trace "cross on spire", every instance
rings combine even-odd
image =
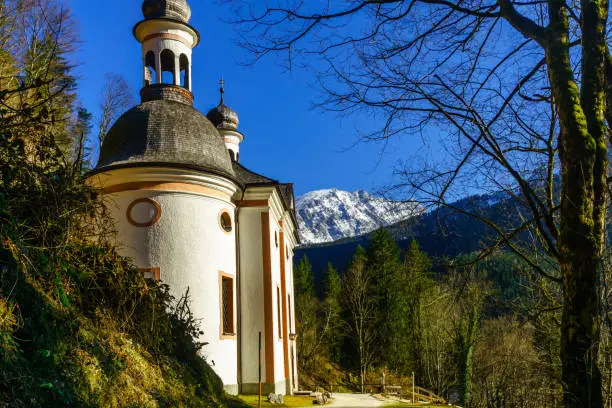
[[[224,88],[225,84],[225,81],[222,76],[219,82],[220,86],[220,92],[221,102],[219,103],[223,104],[224,102],[224,92],[225,92]]]

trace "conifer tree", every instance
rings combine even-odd
[[[28,1],[11,1],[3,2],[3,11],[0,28],[6,35],[0,43],[2,53],[12,56],[14,63],[1,66],[13,72],[14,84],[7,83],[15,97],[6,98],[5,110],[3,116],[9,126],[28,126],[34,123],[43,126],[45,130],[54,136],[63,153],[72,154],[79,143],[69,131],[72,116],[77,115],[76,94],[76,79],[72,71],[74,67],[70,60],[70,55],[74,50],[77,41],[70,13],[60,1],[52,0],[32,0]],[[27,140],[30,151],[35,140]]]
[[[389,231],[385,229],[379,229],[372,234],[367,250],[367,268],[372,278],[370,289],[370,295],[376,303],[376,309],[375,318],[377,330],[377,342],[382,352],[378,354],[377,363],[381,365],[395,365],[395,356],[398,350],[395,339],[398,330],[403,331],[405,327],[405,309],[402,304],[403,300],[399,294],[399,267],[400,251],[395,241]]]
[[[323,278],[324,299],[335,299],[337,300],[341,290],[341,285],[340,276],[337,271],[333,266],[331,262],[329,262]]]
[[[312,266],[307,256],[302,257],[294,270],[294,281],[296,297],[297,296],[303,295],[308,296],[314,296],[314,276],[312,270]]]
[[[317,316],[318,306],[314,290],[314,277],[311,264],[305,255],[294,269],[295,311],[297,342],[298,354],[300,358],[298,362],[302,369],[308,370],[312,364],[320,344],[320,337],[318,331],[318,321]]]
[[[431,266],[431,261],[428,256],[424,252],[420,250],[418,242],[413,239],[406,251],[404,256],[403,271],[401,280],[406,304],[406,312],[407,324],[409,328],[404,334],[402,338],[405,339],[405,352],[411,363],[411,371],[415,373],[419,379],[424,377],[423,363],[421,358],[423,348],[422,341],[422,303],[424,293],[428,292],[433,284],[429,277],[429,270]]]
[[[341,343],[344,336],[343,330],[342,313],[340,304],[341,290],[341,280],[337,270],[333,266],[330,261],[323,277],[323,288],[324,296],[323,303],[324,323],[327,327],[325,328],[327,348],[329,358],[333,361],[339,362]]]

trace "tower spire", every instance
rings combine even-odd
[[[208,112],[207,117],[218,130],[220,134],[224,139],[227,148],[233,161],[238,162],[239,160],[239,146],[245,137],[238,129],[239,120],[236,112],[224,103],[225,87],[226,82],[222,76],[219,82],[220,101],[219,105]]]
[[[225,90],[224,91],[225,81],[222,76],[219,82],[220,88],[220,105],[224,104],[224,96]]]

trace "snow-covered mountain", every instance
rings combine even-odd
[[[373,196],[365,191],[359,191],[352,193],[336,189],[312,191],[296,199],[296,209],[301,239],[303,244],[323,243],[360,235],[370,232],[382,226],[390,225],[409,218],[422,212],[423,208],[416,204],[392,201],[384,198]]]

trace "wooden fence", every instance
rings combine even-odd
[[[414,395],[413,392],[412,387],[403,387],[399,385],[388,385],[384,386],[380,384],[364,384],[364,393],[382,393],[399,395],[404,399],[412,401],[410,402],[429,404],[435,403],[442,404],[446,403],[445,399],[426,389],[416,386],[414,388]],[[355,384],[341,384],[337,383],[335,384],[317,385],[315,390],[320,392],[327,391],[332,393],[354,392]]]

